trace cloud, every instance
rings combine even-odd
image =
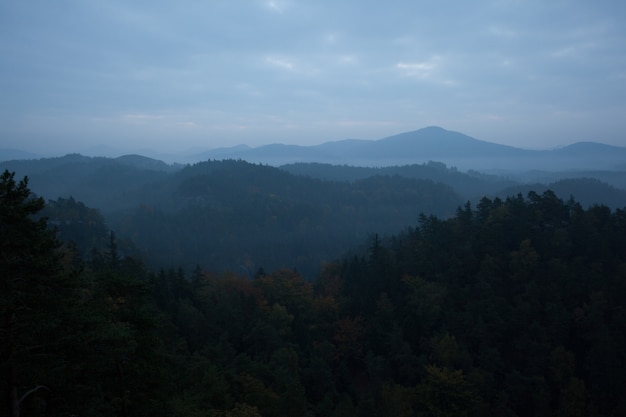
[[[120,117],[125,120],[127,120],[133,122],[151,122],[157,120],[161,120],[165,118],[165,116],[156,114],[140,114],[134,113],[132,114],[124,114]]]
[[[395,67],[402,72],[406,76],[418,78],[423,79],[430,78],[433,72],[437,66],[433,61],[428,61],[424,62],[416,62],[412,63],[398,62]]]
[[[592,43],[584,43],[580,44],[574,44],[562,47],[555,51],[551,53],[551,56],[555,58],[575,58],[586,52],[584,51],[594,47]]]
[[[405,77],[450,86],[457,85],[459,81],[444,77],[442,72],[441,63],[443,59],[440,55],[436,55],[426,61],[410,62],[405,62],[403,61],[396,63],[395,68],[398,71]]]
[[[283,14],[287,7],[288,7],[288,3],[284,1],[276,0],[271,0],[266,2],[266,7],[272,11],[278,14]]]
[[[293,71],[295,66],[293,62],[288,58],[272,56],[265,56],[265,62],[271,66],[279,68],[284,70]]]

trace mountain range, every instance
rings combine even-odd
[[[425,163],[429,161],[437,161],[462,169],[523,171],[536,170],[558,171],[576,169],[622,170],[626,168],[626,147],[612,146],[594,142],[581,142],[553,150],[528,150],[479,140],[458,132],[450,131],[433,126],[376,140],[348,140],[329,142],[312,146],[273,144],[252,148],[244,146],[216,149],[199,154],[201,160],[212,159],[238,159],[277,166],[301,162],[321,162],[340,165],[379,167]]]
[[[273,145],[257,148],[238,147],[200,156],[205,161],[192,164],[171,164],[141,155],[125,155],[117,157],[91,157],[75,154],[52,158],[26,159],[0,162],[0,170],[15,172],[18,178],[28,176],[30,189],[48,201],[50,207],[60,208],[63,216],[51,214],[52,219],[70,239],[89,242],[102,241],[81,229],[92,223],[88,218],[76,217],[86,207],[96,209],[103,215],[105,224],[129,244],[125,248],[137,248],[149,265],[182,265],[190,269],[199,263],[215,270],[245,270],[251,274],[259,267],[294,267],[308,276],[314,276],[322,264],[349,249],[356,242],[372,233],[391,234],[414,224],[421,214],[450,218],[466,201],[477,207],[484,197],[505,199],[509,196],[550,190],[566,202],[572,197],[584,207],[602,204],[615,209],[626,208],[626,170],[617,170],[626,159],[625,149],[593,143],[582,143],[552,151],[530,151],[492,144],[438,128],[428,128],[375,141],[340,141],[312,147]],[[506,175],[487,173],[498,161]],[[453,166],[454,161],[468,161],[466,171]],[[270,157],[274,164],[293,160],[297,163],[269,166]],[[515,165],[526,170],[515,173],[510,168]],[[324,162],[305,162],[307,158]],[[551,165],[540,166],[538,160]]]
[[[210,160],[238,159],[275,166],[303,162],[316,162],[343,165],[377,167],[417,164],[436,161],[465,170],[470,169],[484,171],[527,171],[538,170],[547,171],[582,170],[626,170],[626,147],[613,146],[595,142],[581,142],[553,150],[528,150],[479,140],[461,133],[433,126],[376,140],[363,140],[353,139],[336,141],[310,146],[272,144],[256,147],[242,145],[186,154],[174,155],[142,154],[171,163],[193,163]],[[14,159],[33,159],[33,154],[6,149],[0,151],[0,161]]]

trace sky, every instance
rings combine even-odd
[[[619,0],[391,0],[385,1],[357,0],[148,0],[4,0],[0,2],[0,148],[15,148],[32,152],[77,152],[104,146],[124,150],[152,149],[167,152],[274,143],[309,145],[350,138],[375,139],[434,125],[492,142],[532,149],[548,149],[588,140],[626,147],[626,10],[626,2]]]

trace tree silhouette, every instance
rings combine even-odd
[[[71,306],[70,295],[72,290],[71,275],[64,272],[60,247],[54,231],[48,228],[45,218],[36,219],[35,215],[44,207],[44,199],[34,197],[28,187],[28,178],[16,182],[14,173],[6,171],[0,176],[0,270],[1,274],[0,305],[0,342],[2,354],[2,373],[6,378],[3,385],[5,392],[2,407],[8,416],[19,417],[26,402],[34,395],[51,390],[46,381],[51,380],[54,368],[62,361],[58,346],[63,342],[63,320]]]

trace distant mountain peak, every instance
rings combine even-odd
[[[401,133],[376,140],[350,139],[327,142],[310,146],[276,143],[252,147],[243,144],[198,152],[172,155],[139,152],[115,158],[117,163],[155,170],[168,170],[181,163],[195,163],[208,160],[238,159],[276,166],[301,162],[315,162],[357,166],[376,167],[427,163],[431,161],[442,162],[457,169],[488,170],[506,170],[513,171],[533,169],[550,171],[562,169],[602,169],[623,170],[626,165],[626,148],[593,142],[581,142],[548,151],[531,150],[485,141],[435,125]],[[0,160],[31,159],[32,155],[18,154],[0,150]],[[87,160],[94,157],[83,154],[66,155],[63,160]],[[98,154],[101,158],[107,155]]]
[[[622,147],[604,144],[602,143],[587,141],[581,141],[564,147],[556,150],[557,151],[570,154],[582,154],[590,152],[598,153],[599,152],[603,153],[612,151],[621,152],[626,152],[626,147]]]
[[[416,130],[419,131],[444,131],[448,132],[450,131],[442,127],[434,125],[432,125]]]
[[[580,169],[598,166],[598,160],[602,160],[600,166],[616,169],[626,157],[622,157],[626,148],[598,147],[594,144],[584,145],[576,145],[566,150],[542,151],[524,149],[477,139],[459,132],[448,130],[439,126],[428,126],[423,128],[394,135],[377,140],[360,140],[356,139],[327,142],[312,146],[306,146],[274,144],[250,148],[225,148],[204,153],[199,160],[214,159],[239,159],[278,166],[286,164],[302,162],[321,162],[344,165],[377,167],[423,163],[438,161],[460,169],[489,170],[560,169],[566,167],[570,169]],[[594,151],[576,150],[589,147]]]
[[[172,167],[163,161],[144,156],[137,154],[126,154],[113,159],[121,164],[138,168],[154,170],[159,171],[169,171]]]

